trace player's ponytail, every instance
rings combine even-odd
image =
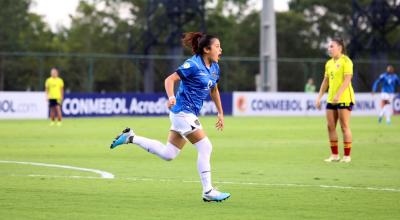
[[[199,32],[187,32],[185,33],[184,33],[181,40],[183,46],[189,49],[191,49],[192,53],[195,54],[203,55],[204,52],[204,48],[210,48],[213,39],[216,39],[217,37],[203,33]]]

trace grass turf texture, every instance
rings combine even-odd
[[[202,117],[201,121],[213,144],[212,166],[214,186],[231,193],[232,197],[222,203],[204,203],[201,199],[201,188],[196,167],[197,151],[189,143],[174,161],[165,162],[133,145],[126,145],[110,150],[109,146],[113,138],[127,126],[131,127],[140,135],[157,139],[165,143],[169,126],[168,118],[132,118],[65,119],[62,127],[49,127],[45,120],[0,121],[0,160],[23,161],[66,165],[103,170],[115,174],[115,179],[100,179],[98,174],[72,170],[16,164],[0,163],[0,216],[5,219],[210,219],[400,219],[400,117],[394,117],[392,125],[378,124],[376,117],[353,117],[351,123],[353,138],[352,162],[348,164],[322,162],[330,153],[324,117],[230,118],[225,118],[225,131],[217,132],[214,127],[215,117]],[[398,189],[396,191],[378,191],[366,187]],[[319,185],[354,187],[348,188],[326,188]],[[340,137],[339,148],[343,154],[343,145]],[[71,176],[92,177],[97,178],[71,178]]]

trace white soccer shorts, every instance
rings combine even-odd
[[[177,113],[170,112],[169,117],[171,122],[171,126],[170,130],[175,131],[179,133],[184,137],[200,129],[202,129],[202,126],[198,118],[194,114],[190,113],[181,112]]]
[[[388,93],[382,92],[381,95],[381,99],[384,100],[388,100],[391,104],[394,98],[395,94]]]

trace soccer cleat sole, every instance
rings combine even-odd
[[[221,200],[208,200],[204,198],[203,199],[204,202],[221,202],[231,197],[229,196]]]

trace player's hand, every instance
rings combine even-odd
[[[315,104],[316,108],[320,110],[321,108],[321,103],[319,98],[317,98]]]
[[[175,96],[170,96],[172,97],[169,97],[167,105],[167,106],[170,110],[176,103],[176,99]]]
[[[224,116],[223,114],[219,114],[218,112],[217,118],[217,122],[215,126],[216,126],[217,130],[222,131],[224,127]]]
[[[337,96],[335,96],[332,101],[334,103],[338,103],[339,101],[339,97]]]

